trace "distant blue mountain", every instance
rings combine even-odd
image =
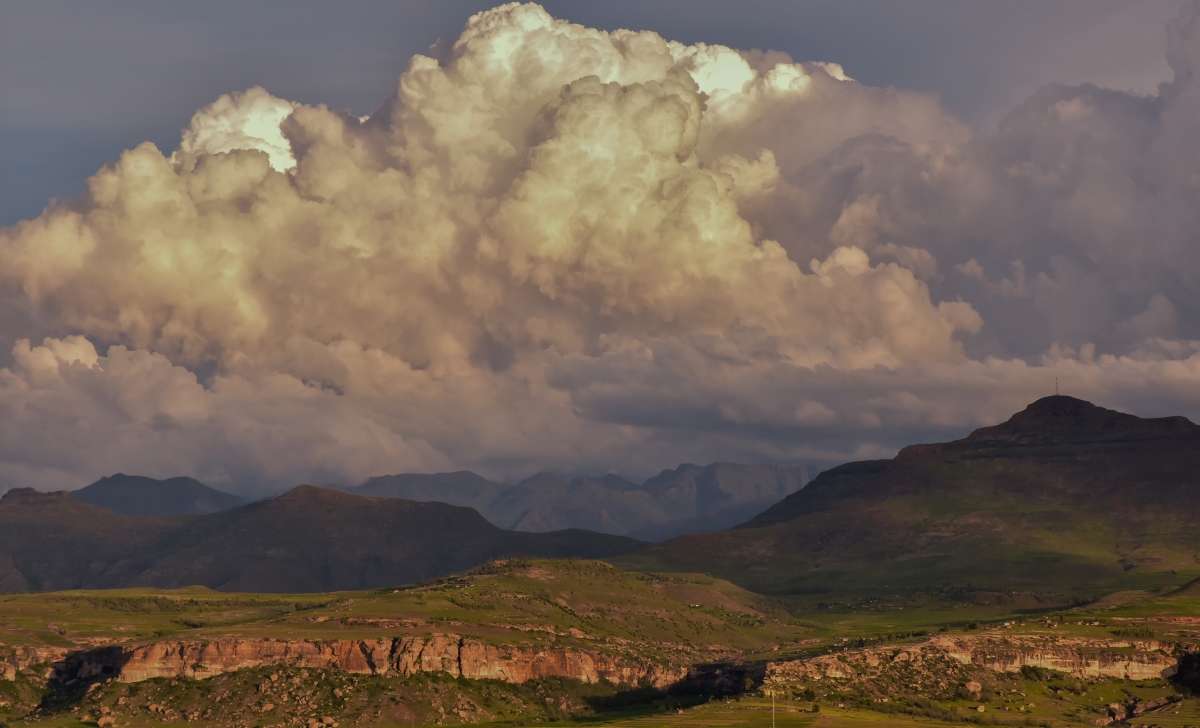
[[[715,463],[705,466],[685,464],[674,470],[665,470],[640,485],[612,474],[600,478],[581,477],[568,480],[549,473],[539,473],[513,486],[494,482],[470,472],[391,475],[371,478],[360,486],[339,488],[358,495],[441,502],[474,508],[492,523],[508,530],[543,532],[576,528],[658,542],[684,533],[725,529],[747,520],[803,487],[809,480],[808,467]]]

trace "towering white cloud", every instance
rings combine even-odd
[[[994,420],[1047,390],[1056,375],[1106,405],[1196,409],[1200,346],[1194,345],[1196,192],[1195,9],[1171,27],[1171,59],[1178,79],[1153,99],[1085,87],[1045,89],[1012,113],[995,136],[979,137],[928,94],[862,86],[831,63],[795,63],[782,55],[667,42],[651,32],[600,32],[552,19],[538,6],[512,4],[474,16],[443,61],[415,56],[390,97],[367,119],[278,99],[259,88],[224,96],[196,114],[172,155],[144,143],[90,178],[86,194],[0,232],[0,279],[13,306],[31,312],[4,334],[16,342],[12,364],[0,372],[0,482],[69,487],[115,470],[192,475],[250,490],[403,471],[471,467],[502,477],[547,468],[646,472],[684,460],[838,458],[888,452],[916,433],[943,433]]]
[[[266,153],[273,168],[279,172],[294,169],[295,159],[281,129],[281,122],[293,112],[298,105],[273,96],[260,86],[243,91],[225,95],[195,114],[188,128],[183,131],[180,146],[170,159],[177,165],[192,171],[199,156],[228,152],[235,150],[258,150]]]

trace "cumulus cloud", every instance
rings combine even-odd
[[[259,87],[223,97],[196,113],[175,151],[140,145],[90,178],[86,194],[0,232],[0,275],[9,307],[29,312],[2,332],[14,345],[11,365],[0,371],[0,486],[74,487],[114,470],[191,475],[244,492],[267,492],[302,480],[354,482],[373,474],[466,467],[504,478],[546,469],[646,473],[687,460],[833,460],[885,454],[915,438],[950,435],[1004,417],[1063,378],[1077,394],[1136,411],[1198,410],[1196,224],[1196,8],[1190,7],[1169,31],[1176,81],[1149,98],[1088,87],[1044,89],[1011,113],[995,135],[979,136],[926,93],[866,87],[834,63],[796,63],[784,55],[675,43],[648,32],[593,30],[553,19],[539,6],[511,4],[478,14],[441,58],[414,57],[389,96],[369,118],[278,99]]]

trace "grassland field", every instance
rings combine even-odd
[[[495,643],[631,650],[648,659],[681,664],[779,661],[880,645],[902,646],[934,634],[1048,635],[1110,639],[1123,634],[1181,643],[1200,643],[1200,587],[1127,590],[1087,604],[1056,604],[1030,594],[932,590],[830,605],[755,594],[709,575],[630,573],[598,561],[499,561],[466,574],[402,588],[323,594],[224,594],[205,589],[82,591],[0,596],[0,650],[41,645],[83,649],[98,645],[173,640],[202,641],[231,636],[281,639],[351,639],[454,632]],[[258,668],[199,681],[158,679],[129,684],[111,682],[73,701],[51,706],[35,681],[0,681],[0,721],[15,726],[96,726],[104,708],[121,717],[116,727],[171,724],[264,726],[289,724],[246,708],[269,690],[347,725],[415,725],[470,721],[420,707],[470,703],[488,707],[489,725],[531,724],[641,726],[771,726],[771,696],[755,685],[742,695],[715,699],[585,685],[563,680],[515,685],[426,674],[403,679],[286,668]],[[1017,675],[978,712],[979,701],[967,697],[917,704],[911,696],[885,704],[850,704],[836,695],[775,695],[774,725],[783,726],[1046,725],[1083,725],[1102,705],[1121,700],[1175,696],[1176,701],[1138,719],[1145,725],[1200,726],[1200,701],[1171,681],[1100,681],[1085,684],[1060,677],[1030,680]],[[170,712],[149,712],[151,704],[171,705]]]

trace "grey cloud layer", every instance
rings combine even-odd
[[[979,137],[928,94],[863,86],[832,64],[795,63],[785,56],[671,43],[650,32],[601,32],[554,20],[537,6],[510,5],[475,16],[441,60],[415,56],[391,96],[368,119],[278,99],[259,88],[223,97],[197,114],[173,154],[143,144],[92,177],[85,195],[0,232],[0,275],[14,310],[29,309],[34,323],[10,324],[9,337],[49,331],[50,339],[19,342],[0,378],[0,483],[71,487],[111,470],[193,476],[248,489],[465,466],[501,477],[544,469],[647,472],[685,460],[843,458],[886,454],[913,436],[945,434],[1002,417],[1064,378],[1075,393],[1129,409],[1200,410],[1200,332],[1196,330],[1197,81],[1200,47],[1195,5],[1171,26],[1169,58],[1177,80],[1151,99],[1086,87],[1045,89],[1013,111],[993,136]]]

